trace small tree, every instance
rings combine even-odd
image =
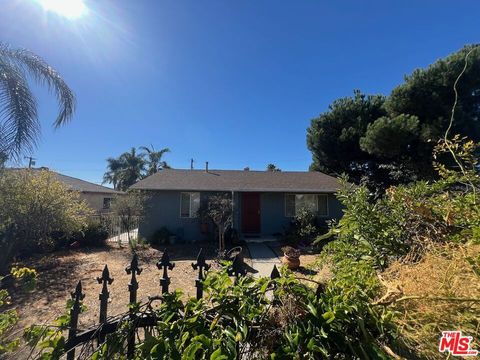
[[[118,196],[113,203],[112,210],[114,215],[118,216],[123,229],[127,232],[127,236],[129,244],[132,250],[135,249],[135,245],[131,236],[131,231],[138,226],[138,221],[144,216],[145,210],[145,205],[146,197],[140,192],[132,191],[127,194]]]
[[[215,195],[210,197],[208,201],[208,215],[216,225],[218,232],[219,248],[219,252],[223,252],[225,249],[225,234],[232,225],[233,217],[233,211],[232,207],[233,203],[230,195],[226,194],[221,195]]]

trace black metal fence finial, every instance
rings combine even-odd
[[[168,253],[166,248],[159,262],[156,263],[157,268],[161,270],[163,267],[163,274],[161,279],[160,280],[160,284],[162,289],[162,293],[168,293],[170,281],[170,279],[168,276],[168,270],[172,270],[175,266],[175,264],[170,262],[170,259]]]
[[[201,299],[203,296],[203,286],[204,274],[204,270],[206,271],[210,269],[210,265],[206,263],[205,257],[203,253],[203,249],[200,249],[200,250],[197,257],[196,262],[191,264],[193,269],[196,270],[198,269],[198,276],[196,280],[195,281],[195,286],[197,289],[196,295],[197,299]]]
[[[82,285],[80,280],[76,286],[75,291],[70,294],[73,300],[73,304],[70,310],[70,317],[68,337],[68,341],[72,341],[76,334],[78,326],[78,319],[81,309],[81,302],[85,296],[82,292]],[[75,350],[74,348],[67,353],[67,360],[74,360],[75,356]]]
[[[102,284],[102,289],[99,295],[100,305],[99,320],[100,324],[106,323],[107,319],[107,311],[109,294],[108,287],[113,281],[114,279],[110,277],[109,270],[106,264],[103,270],[101,277],[97,277],[98,284]],[[104,343],[104,337],[99,335],[99,343]]]

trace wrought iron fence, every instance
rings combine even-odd
[[[136,329],[154,327],[157,320],[154,313],[143,313],[139,316],[134,307],[130,305],[128,314],[120,316],[108,318],[108,305],[109,295],[108,286],[114,281],[106,264],[100,276],[96,279],[102,287],[99,296],[99,325],[82,332],[78,332],[78,322],[81,311],[81,303],[84,297],[81,280],[77,283],[75,291],[71,293],[73,304],[70,309],[70,320],[67,341],[65,345],[65,350],[68,360],[74,360],[76,348],[84,344],[94,342],[102,345],[107,335],[116,332],[125,321],[131,324],[127,338],[127,359],[133,359],[136,340],[135,333]],[[137,256],[135,252],[130,263],[125,269],[126,274],[130,276],[130,281],[128,285],[129,299],[129,304],[136,304],[139,285],[137,278],[142,272],[142,268],[140,268]],[[195,261],[191,264],[194,270],[198,271],[195,283],[197,300],[203,298],[203,281],[205,277],[205,271],[210,270],[210,264],[207,263],[202,248]],[[173,270],[176,265],[170,260],[169,253],[165,250],[156,265],[158,269],[163,271],[160,280],[161,293],[165,294],[169,292],[170,281],[169,272]],[[245,265],[242,254],[237,254],[227,271],[230,276],[238,277],[246,275]],[[281,277],[275,265],[270,276],[272,280]],[[151,297],[148,306],[155,300],[161,300],[161,297]]]
[[[116,242],[120,244],[125,244],[132,240],[138,240],[138,235],[139,217],[135,216],[130,217],[126,218],[113,214],[106,213],[108,214],[98,214],[91,217],[91,222],[100,222],[104,226],[107,231],[109,235],[108,242]]]

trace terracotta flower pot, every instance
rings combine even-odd
[[[291,270],[295,270],[299,268],[300,266],[300,261],[299,257],[290,257],[285,254],[283,255],[282,262]]]

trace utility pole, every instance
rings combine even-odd
[[[37,159],[30,156],[30,157],[28,156],[23,157],[26,159],[29,159],[29,163],[28,167],[29,169],[33,166],[35,165],[35,160]]]

